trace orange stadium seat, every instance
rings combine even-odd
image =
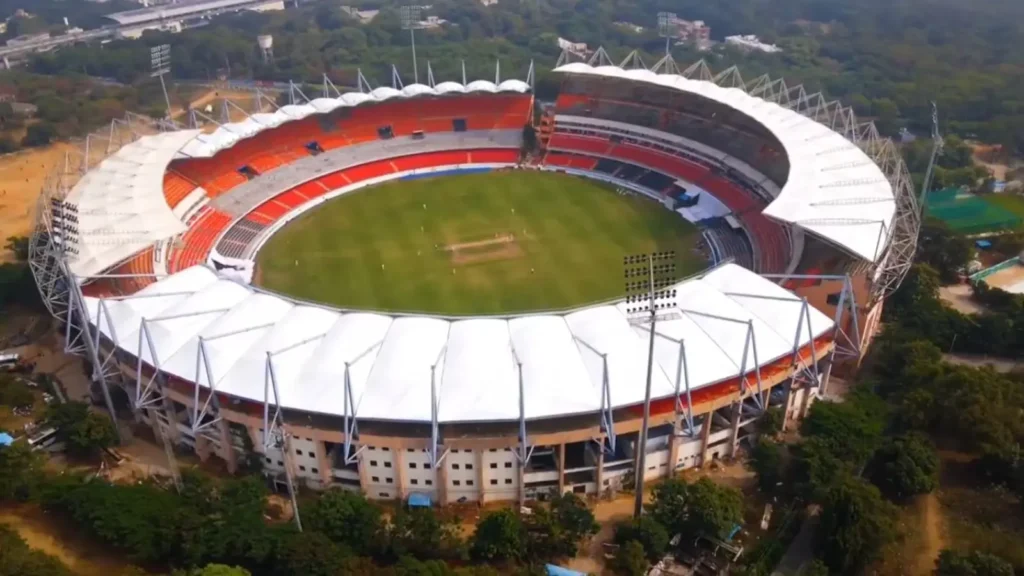
[[[474,150],[469,153],[469,163],[515,163],[519,158],[519,151],[512,149],[485,149],[483,150]]]
[[[346,169],[344,173],[350,182],[358,182],[372,178],[385,175],[396,171],[390,161],[378,161]]]
[[[203,262],[208,255],[220,233],[232,222],[232,216],[208,207],[202,210],[189,224],[189,228],[181,238],[181,247],[172,248],[169,265],[169,271],[173,273]]]
[[[191,181],[171,170],[167,170],[164,175],[164,182],[163,186],[165,199],[169,207],[174,208],[198,187]]]

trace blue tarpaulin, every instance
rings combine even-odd
[[[975,244],[977,248],[982,249],[986,249],[991,248],[992,244],[991,241],[987,240],[977,240]]]
[[[407,504],[411,507],[431,507],[431,501],[430,497],[424,494],[416,493],[409,495]]]
[[[576,571],[550,564],[546,565],[547,576],[586,576],[586,574],[581,572]]]
[[[0,432],[0,446],[8,446],[12,444],[15,438],[6,433]]]

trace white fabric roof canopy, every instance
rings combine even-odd
[[[144,346],[142,359],[170,374],[208,386],[235,397],[263,402],[266,355],[271,352],[282,407],[337,416],[344,414],[344,383],[347,364],[357,418],[428,423],[431,419],[431,386],[433,377],[440,422],[510,421],[519,418],[519,385],[521,377],[526,418],[535,419],[600,411],[605,358],[613,407],[642,403],[646,370],[646,329],[629,324],[623,303],[598,305],[558,314],[547,313],[506,318],[448,319],[418,315],[391,316],[369,312],[342,312],[293,302],[216,276],[212,270],[197,266],[162,279],[130,297],[102,301],[87,297],[91,317],[105,335],[133,356],[138,353],[139,327],[146,320],[156,357]],[[727,264],[679,284],[679,318],[659,322],[652,396],[665,398],[674,394],[680,341],[685,341],[691,391],[739,375],[748,327],[752,325],[761,364],[792,354],[803,302],[783,288],[739,266]],[[820,312],[808,306],[814,337],[833,330],[833,322]],[[210,377],[204,367],[197,379],[196,366],[200,339],[209,359]],[[812,338],[804,328],[798,343],[805,346]],[[748,373],[754,366],[752,354],[748,359]]]
[[[144,136],[122,147],[84,175],[64,200],[77,206],[78,254],[70,258],[71,272],[80,277],[92,276],[126,259],[156,242],[184,232],[187,227],[174,214],[164,198],[163,181],[166,168],[179,149],[198,134],[196,129]]]
[[[764,214],[799,227],[826,239],[868,261],[875,262],[883,255],[896,208],[894,192],[884,173],[857,145],[825,126],[790,109],[748,94],[737,88],[725,88],[708,81],[692,80],[679,75],[655,73],[645,69],[624,69],[613,66],[594,67],[584,63],[572,63],[557,68],[555,72],[625,79],[668,87],[701,96],[729,106],[760,123],[773,133],[785,149],[790,163],[789,176],[777,198],[764,210]]]

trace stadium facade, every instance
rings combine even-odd
[[[559,490],[598,495],[629,484],[638,450],[646,451],[646,479],[731,456],[757,433],[757,420],[769,406],[782,407],[787,423],[800,418],[826,388],[834,365],[856,359],[870,337],[885,296],[899,284],[912,258],[919,217],[905,168],[890,143],[840,105],[764,77],[746,84],[734,69],[713,76],[702,63],[680,72],[668,60],[656,71],[579,63],[559,66],[563,90],[539,123],[540,153],[522,156],[523,126],[533,120],[531,84],[517,80],[383,87],[344,95],[325,83],[323,96],[256,113],[209,130],[173,129],[134,118],[93,139],[52,178],[40,199],[37,230],[29,246],[32,269],[44,300],[63,328],[68,349],[90,359],[97,391],[109,408],[147,423],[167,445],[222,459],[230,471],[255,456],[273,480],[361,490],[373,498],[402,498],[420,492],[441,503],[539,498]],[[651,198],[701,226],[711,268],[674,286],[679,303],[656,329],[650,431],[646,446],[637,446],[644,398],[649,328],[631,323],[625,300],[560,311],[497,317],[450,317],[335,309],[253,287],[255,255],[270,236],[296,216],[348,191],[399,178],[497,168],[554,170],[600,179]]]

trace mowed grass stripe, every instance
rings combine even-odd
[[[539,172],[513,171],[388,183],[354,192],[322,205],[289,224],[271,238],[258,255],[260,282],[270,289],[302,298],[352,308],[456,314],[495,314],[564,308],[614,298],[623,292],[622,261],[623,254],[676,249],[681,277],[707,265],[692,250],[698,236],[696,229],[652,200],[622,196],[603,184],[571,176]],[[486,240],[508,233],[514,234],[518,257],[500,259],[496,256],[506,245],[473,248],[470,252],[495,259],[458,265],[444,246]]]

